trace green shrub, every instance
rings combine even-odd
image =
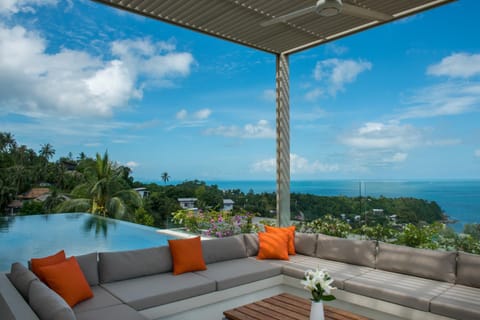
[[[386,242],[390,241],[398,236],[398,231],[394,229],[392,225],[389,224],[384,226],[384,225],[377,224],[376,226],[371,226],[363,225],[356,231],[361,235],[365,236],[368,240],[374,240]]]
[[[439,242],[440,238],[440,233],[445,227],[442,223],[435,223],[430,225],[426,225],[418,227],[410,223],[405,225],[402,232],[398,235],[398,239],[395,243],[402,245],[419,248],[438,249],[440,246]]]
[[[342,220],[335,218],[330,215],[326,215],[321,218],[305,223],[301,224],[299,228],[301,232],[316,233],[321,233],[327,235],[338,237],[346,238],[352,229],[350,225]]]

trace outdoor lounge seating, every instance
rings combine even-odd
[[[93,298],[80,303],[72,308],[76,319],[86,320],[91,319],[151,319],[162,318],[157,308],[183,302],[193,308],[199,303],[191,303],[192,299],[210,296],[220,299],[237,291],[241,294],[246,286],[254,288],[256,284],[275,279],[269,285],[283,285],[300,287],[300,282],[305,270],[318,267],[327,269],[336,282],[338,297],[343,293],[357,297],[364,297],[414,311],[429,318],[447,319],[480,319],[480,272],[480,256],[461,253],[416,249],[371,241],[342,239],[320,235],[297,233],[295,239],[296,255],[290,256],[290,260],[257,260],[258,243],[256,235],[252,234],[202,241],[202,251],[208,270],[184,273],[180,275],[172,275],[172,260],[168,246],[121,252],[93,253],[77,257],[78,262],[94,294]],[[16,264],[10,274],[0,274],[0,312],[2,319],[41,319],[38,300],[31,292],[33,282],[37,288],[40,280],[23,266]],[[56,306],[50,301],[47,308],[68,312],[68,305]],[[42,295],[57,295],[44,285],[49,292]]]

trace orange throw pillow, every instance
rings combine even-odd
[[[70,307],[73,307],[80,302],[93,297],[93,293],[75,257],[71,257],[66,260],[57,264],[41,267],[41,272],[45,279],[45,283],[65,300]]]
[[[31,268],[32,272],[36,274],[40,279],[40,280],[44,281],[44,279],[41,273],[40,268],[44,267],[45,266],[56,264],[62,262],[66,260],[66,256],[64,250],[62,250],[57,253],[53,255],[42,258],[32,258],[31,261]]]
[[[288,249],[288,244],[287,246],[288,239],[288,235],[285,233],[265,233],[258,233],[259,245],[259,251],[257,257],[257,259],[261,260],[266,259],[270,259],[289,260]]]
[[[296,254],[295,247],[295,231],[296,227],[295,226],[283,227],[277,227],[265,226],[265,231],[268,233],[286,233],[288,236],[288,251],[289,255],[294,255]]]
[[[177,275],[188,272],[206,270],[207,268],[203,256],[201,242],[200,237],[196,237],[194,238],[184,239],[168,240],[169,246],[173,261],[173,274]]]

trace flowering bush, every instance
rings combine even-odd
[[[180,210],[172,214],[173,216],[173,221],[180,224],[183,224],[187,231],[195,233],[202,233],[207,236],[218,237],[218,238],[231,236],[242,233],[250,233],[252,229],[252,219],[254,215],[248,212],[235,215],[229,212],[224,211],[220,212],[214,211],[197,212],[184,210]]]
[[[336,289],[336,288],[331,286],[334,280],[330,276],[327,271],[323,269],[319,270],[318,267],[315,271],[311,270],[307,270],[305,273],[305,278],[301,282],[305,289],[310,291],[312,295],[312,301],[318,302],[323,300],[324,301],[331,301],[335,299],[335,296],[331,294],[331,290]]]
[[[231,236],[245,232],[249,232],[249,223],[251,226],[251,218],[248,214],[246,215],[239,215],[231,216],[224,218],[221,214],[216,218],[211,218],[210,225],[204,233],[205,235],[210,236],[218,237],[218,238]]]

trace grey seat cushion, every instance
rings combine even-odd
[[[209,264],[222,261],[235,259],[246,258],[247,256],[246,250],[243,238],[243,235],[214,239],[209,240],[205,240],[201,242],[202,246],[202,251],[204,259],[206,264]]]
[[[256,281],[261,280],[281,274],[281,266],[268,263],[267,262],[249,258],[242,259],[238,259],[209,264],[207,270],[194,272],[197,274],[216,282],[216,290],[222,290]]]
[[[295,235],[295,250],[297,254],[300,254],[310,256],[314,256],[315,254],[317,238],[317,234],[306,233],[302,233],[296,232]]]
[[[98,267],[98,256],[97,252],[92,253],[78,256],[75,256],[76,259],[86,279],[90,286],[95,286],[99,284]]]
[[[25,319],[38,320],[38,318],[35,314],[31,308],[22,296],[10,281],[7,277],[5,273],[0,273],[0,318],[5,320],[16,319]]]
[[[375,266],[376,242],[368,240],[356,240],[340,238],[328,236],[322,234],[318,234],[316,252],[315,256],[324,259],[337,261],[374,268]]]
[[[137,311],[130,307],[124,304],[103,308],[82,312],[77,314],[77,320],[146,320],[147,318],[142,315]]]
[[[365,274],[374,270],[372,268],[361,266],[348,264],[341,262],[321,259],[313,257],[303,256],[297,261],[289,263],[283,265],[283,274],[299,279],[303,279],[306,270],[314,270],[317,268],[326,270],[334,280],[333,286],[343,290],[345,281],[354,277]]]
[[[456,263],[456,252],[449,252],[433,250],[412,248],[404,246],[388,244],[380,242],[378,248],[376,267],[378,269],[421,277],[425,278],[453,283],[455,281]]]
[[[88,299],[81,302],[73,307],[74,313],[84,312],[93,310],[112,306],[122,304],[122,302],[107,291],[103,288],[99,286],[92,286],[91,289],[94,295],[93,298]]]
[[[76,318],[74,312],[61,296],[49,288],[39,280],[35,280],[30,284],[29,297],[30,306],[41,320],[75,320]]]
[[[38,279],[36,275],[23,265],[19,263],[13,263],[11,267],[11,271],[8,276],[11,282],[20,293],[24,299],[28,301],[28,293],[31,282]]]
[[[108,252],[99,252],[99,277],[101,283],[105,283],[145,276],[172,271],[172,257],[168,246],[158,247],[128,251]]]
[[[459,284],[480,288],[480,255],[464,253],[465,252],[458,252],[457,272],[457,276],[456,283]]]
[[[175,276],[171,273],[165,273],[104,284],[100,285],[123,302],[137,310],[141,310],[200,295],[215,291],[216,287],[216,282],[191,272]]]
[[[430,310],[432,313],[463,320],[475,320],[480,319],[480,288],[474,288],[461,285],[455,285],[431,301]]]
[[[390,302],[416,309],[424,311],[429,311],[430,301],[444,292],[453,285],[448,283],[401,274],[378,270],[373,271],[357,277],[344,281],[344,290],[373,298]]]

